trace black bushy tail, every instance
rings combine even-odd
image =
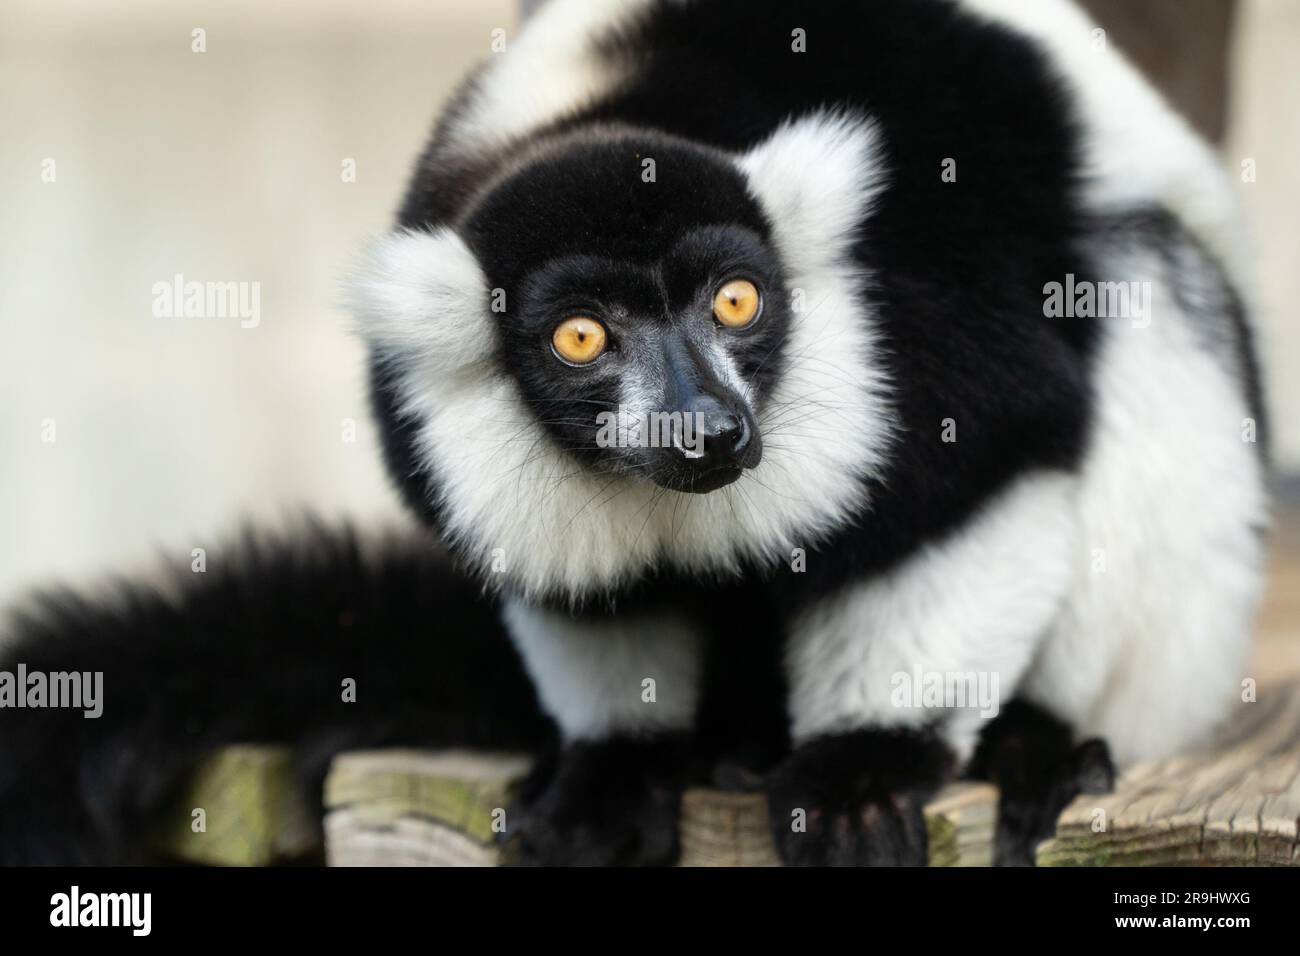
[[[106,598],[92,599],[65,591],[43,593],[16,614],[0,637],[0,671],[102,673],[102,716],[89,719],[78,709],[0,708],[0,863],[127,863],[140,861],[149,824],[202,756],[219,745],[238,742],[285,743],[296,748],[305,785],[318,787],[330,755],[344,748],[393,744],[531,749],[544,744],[552,730],[492,605],[473,583],[457,575],[432,543],[412,537],[363,545],[351,531],[330,531],[313,524],[302,533],[267,541],[247,532],[237,546],[209,557],[208,568],[153,587],[118,584]],[[345,701],[346,680],[355,680],[355,701]]]

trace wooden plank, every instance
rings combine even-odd
[[[504,824],[514,785],[528,769],[526,757],[477,755],[420,754],[412,751],[377,751],[341,755],[334,763],[325,787],[327,859],[330,865],[497,865],[503,860],[495,838]],[[764,795],[691,788],[683,794],[680,830],[682,866],[779,866],[770,831]],[[995,790],[985,784],[961,783],[944,790],[926,810],[932,865],[986,865],[991,861]]]
[[[1038,865],[1296,865],[1300,860],[1297,850],[1297,824],[1300,819],[1300,682],[1260,688],[1257,703],[1243,704],[1237,717],[1203,752],[1137,765],[1121,776],[1114,795],[1078,797],[1061,815],[1055,837],[1038,848]],[[1093,828],[1099,810],[1107,816],[1105,829]]]
[[[305,801],[296,782],[291,753],[284,747],[255,745],[239,745],[222,748],[203,761],[169,811],[158,820],[149,842],[152,849],[163,858],[208,865],[251,866],[305,858],[319,852],[321,840],[313,809]]]
[[[1039,865],[1300,865],[1300,683],[1261,687],[1257,703],[1242,705],[1235,720],[1203,751],[1136,765],[1122,774],[1112,794],[1079,796],[1060,816],[1054,837],[1038,848]],[[495,831],[529,762],[519,755],[396,750],[340,755],[331,769],[324,796],[327,862],[336,865],[496,865],[500,860]],[[205,761],[171,811],[160,820],[150,844],[168,859],[219,865],[257,865],[310,856],[319,851],[319,832],[295,785],[291,755],[283,748],[246,745],[222,749]],[[684,794],[681,825],[682,864],[704,866],[776,866],[762,795],[693,788]],[[996,793],[988,785],[963,783],[944,790],[926,809],[932,865],[987,865],[991,862]],[[204,829],[195,830],[195,810],[204,810]]]

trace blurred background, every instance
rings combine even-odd
[[[366,237],[385,229],[436,112],[466,69],[489,53],[494,29],[515,30],[515,0],[317,0],[272,5],[245,0],[139,0],[111,5],[91,0],[6,0],[0,10],[0,432],[0,606],[34,585],[141,571],[161,560],[188,565],[193,547],[220,561],[220,541],[241,518],[274,523],[305,508],[368,526],[402,520],[382,471],[366,405],[362,353],[339,306],[339,279]],[[1258,303],[1277,462],[1283,476],[1300,475],[1300,430],[1289,416],[1300,399],[1300,0],[1088,0],[1114,41],[1154,76],[1189,119],[1219,144],[1229,170],[1253,159],[1256,181],[1239,185],[1253,227]],[[1276,536],[1280,555],[1263,624],[1269,669],[1300,667],[1300,564],[1299,523],[1285,510]],[[154,283],[184,280],[259,283],[260,323],[245,329],[237,318],[160,318],[153,316]],[[1283,477],[1284,498],[1296,499],[1300,480]]]

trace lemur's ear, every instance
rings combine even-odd
[[[876,124],[863,117],[839,111],[819,111],[783,124],[767,139],[738,158],[738,164],[773,225],[782,257],[796,274],[824,268],[848,254],[848,245],[870,211],[871,202],[884,186],[885,174],[880,137]]]
[[[431,231],[399,230],[374,240],[348,284],[350,307],[361,335],[382,355],[399,361],[418,362],[434,371],[451,371],[482,359],[490,350],[494,334],[490,314],[488,284],[480,265],[463,240],[448,228]]]

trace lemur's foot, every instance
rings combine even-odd
[[[523,783],[518,803],[507,814],[508,861],[518,865],[572,865],[576,866],[667,865],[675,862],[678,854],[678,822],[681,793],[685,785],[689,759],[688,738],[674,735],[642,739],[616,738],[604,741],[575,743],[541,762]]]
[[[925,866],[927,862],[927,838],[923,812],[926,802],[953,770],[954,758],[947,746],[927,732],[876,730],[818,738],[797,748],[772,774],[768,783],[768,804],[778,853],[786,865],[866,866],[899,865]]]
[[[1106,741],[1096,738],[1074,745],[1069,727],[1040,707],[1018,699],[1010,703],[985,732],[971,762],[970,774],[994,782],[1000,790],[994,861],[997,866],[1034,866],[1036,846],[1054,834],[1057,819],[1064,808],[1080,793],[1101,794],[1113,790],[1115,773]]]

